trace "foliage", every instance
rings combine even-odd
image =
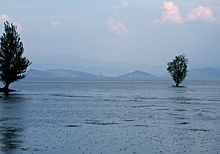
[[[27,67],[32,64],[31,63],[26,57],[22,57],[22,55],[24,51],[23,44],[21,41],[20,36],[16,31],[17,27],[14,25],[6,21],[4,24],[4,32],[0,39],[0,79],[4,84],[5,85],[4,90],[7,91],[9,90],[9,86],[11,83],[24,78],[25,76],[24,72],[25,74]]]
[[[188,70],[187,69],[188,60],[184,54],[182,55],[177,56],[174,58],[172,62],[168,62],[167,64],[168,66],[167,70],[171,75],[176,84],[176,86],[180,86],[178,85],[184,80],[187,75]]]

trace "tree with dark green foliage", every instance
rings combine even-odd
[[[10,92],[9,85],[12,83],[21,79],[25,78],[25,74],[27,67],[31,65],[31,63],[26,57],[22,57],[22,55],[24,51],[23,44],[21,41],[20,36],[17,32],[17,27],[14,25],[6,21],[4,24],[4,32],[0,39],[0,79],[3,83],[5,87],[0,90],[4,92]]]
[[[172,78],[175,82],[177,87],[178,87],[180,83],[184,80],[187,75],[188,69],[187,71],[188,60],[184,54],[182,55],[176,56],[173,60],[172,62],[168,62],[167,64],[168,66],[167,71],[171,74]]]

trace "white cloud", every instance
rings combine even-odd
[[[213,12],[210,8],[201,6],[198,7],[193,9],[190,13],[188,13],[187,17],[185,19],[181,17],[178,7],[172,2],[166,2],[165,0],[164,4],[164,8],[165,10],[166,11],[162,12],[162,19],[157,19],[153,22],[156,24],[167,23],[173,23],[180,24],[186,22],[198,20],[210,21],[214,21],[215,19]]]
[[[11,19],[7,16],[9,15],[3,14],[1,15],[0,16],[0,22],[4,22],[8,20],[9,20]]]
[[[53,27],[62,26],[62,23],[61,22],[52,20],[51,23],[51,24]]]
[[[197,20],[200,19],[208,21],[214,21],[215,19],[213,15],[213,13],[211,9],[207,7],[200,6],[196,8],[195,8],[190,12],[192,13],[189,13],[186,20],[189,21]]]
[[[4,22],[7,21],[12,20],[8,15],[4,14],[0,15],[0,22]],[[17,31],[20,32],[22,31],[22,27],[20,23],[16,22],[13,22],[13,24],[17,27]]]
[[[116,21],[112,18],[108,18],[110,19],[106,20],[106,22],[108,26],[109,30],[119,35],[125,35],[129,34],[129,30],[127,29],[125,25],[119,22],[114,22]]]
[[[121,5],[123,7],[128,7],[129,4],[125,1],[123,1]]]
[[[165,10],[162,14],[162,18],[161,20],[157,19],[155,21],[156,24],[160,23],[164,23],[168,22],[169,24],[169,22],[173,23],[177,23],[177,24],[185,22],[183,20],[183,19],[180,14],[178,7],[172,2],[166,2],[165,0],[164,4],[164,8]]]

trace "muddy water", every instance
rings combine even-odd
[[[163,153],[167,154],[182,153],[197,153],[216,154],[220,152],[220,80],[187,80],[183,83],[183,87],[176,88],[171,86],[174,83],[170,80],[140,80],[134,81],[109,79],[107,80],[79,80],[67,78],[28,78],[21,82],[13,84],[11,88],[22,91],[13,93],[7,97],[1,94],[0,103],[0,153],[11,154],[15,153],[18,154],[43,153],[47,154],[62,153],[67,154],[72,153],[99,154],[97,153],[110,154],[115,153],[128,154]]]

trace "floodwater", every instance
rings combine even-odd
[[[220,80],[187,80],[178,88],[171,86],[173,84],[172,80],[144,80],[88,79],[58,78],[28,78],[20,82],[11,84],[11,88],[21,91],[12,93],[8,97],[1,93],[0,104],[0,153],[5,154],[28,154],[32,153],[37,154],[57,154],[61,153],[66,154],[74,153],[85,154],[111,154],[115,153],[126,154],[133,154],[160,153],[169,154],[184,153],[188,154],[195,153],[216,154],[220,153]]]

